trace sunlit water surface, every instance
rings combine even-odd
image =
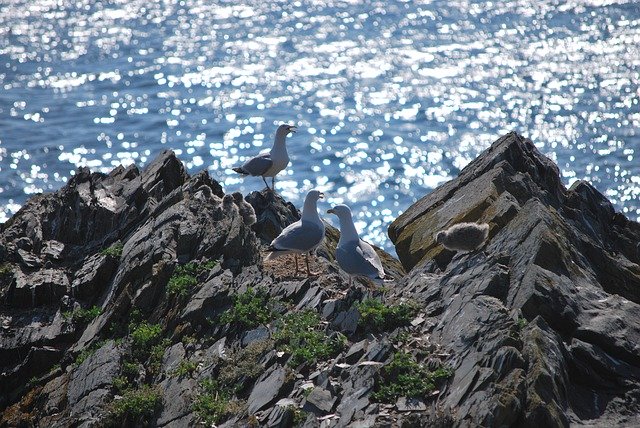
[[[636,220],[640,215],[639,124],[640,7],[633,1],[501,1],[483,2],[438,0],[417,2],[333,1],[292,2],[183,0],[179,1],[0,0],[0,222],[13,215],[31,194],[59,189],[80,165],[105,172],[120,164],[145,164],[164,149],[174,149],[192,174],[205,168],[229,191],[262,189],[260,178],[239,179],[229,168],[270,147],[276,126],[282,122],[297,124],[301,131],[288,140],[292,164],[277,180],[278,192],[299,206],[307,190],[315,187],[325,191],[329,199],[320,208],[343,202],[353,206],[358,228],[368,240],[392,250],[386,231],[389,223],[417,199],[453,176],[500,135],[514,129],[529,137],[560,166],[565,184],[586,178],[610,198],[619,210]]]

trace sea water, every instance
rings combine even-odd
[[[589,180],[614,203],[617,209],[636,221],[640,215],[640,167],[638,163],[640,112],[640,7],[637,2],[584,0],[554,1],[306,1],[110,0],[1,0],[0,5],[0,222],[5,221],[33,194],[58,190],[81,165],[104,173],[121,164],[145,165],[164,149],[173,149],[192,174],[205,169],[228,190],[248,192],[264,188],[261,178],[241,178],[229,169],[270,146],[279,123],[297,124],[300,131],[287,140],[292,164],[277,177],[276,190],[299,207],[308,189],[318,188],[329,197],[319,207],[323,212],[336,202],[351,205],[360,234],[370,241],[392,251],[386,232],[389,223],[418,199],[451,178],[502,134],[514,130],[532,139],[540,150],[558,163],[566,186],[578,179]]]

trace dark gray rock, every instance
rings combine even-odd
[[[368,340],[363,340],[356,343],[351,346],[347,352],[345,356],[345,361],[349,364],[353,364],[357,362],[364,354],[368,346]]]
[[[257,381],[247,401],[249,413],[254,414],[260,410],[273,403],[280,395],[286,384],[286,369],[282,367],[276,367],[275,369],[262,375]]]
[[[98,420],[102,410],[110,401],[112,397],[111,390],[113,379],[119,374],[122,351],[113,341],[109,341],[81,363],[79,367],[70,374],[68,386],[67,400],[71,415],[76,417],[80,420]]]
[[[7,298],[7,304],[12,307],[22,308],[35,307],[47,305],[55,305],[59,302],[60,298],[68,292],[69,288],[69,281],[67,276],[64,271],[56,269],[44,269],[31,273],[15,272],[16,281],[9,291]]]
[[[81,267],[76,273],[71,284],[71,289],[72,295],[76,298],[90,303],[95,301],[104,290],[113,276],[119,262],[114,257],[103,255],[98,253],[88,257]]]
[[[315,387],[306,398],[303,404],[302,409],[320,416],[331,412],[337,399],[336,397],[332,395],[330,391],[320,387]]]
[[[245,347],[252,343],[267,340],[270,336],[269,329],[265,326],[261,326],[257,328],[249,331],[248,331],[243,335],[242,340],[242,346]]]

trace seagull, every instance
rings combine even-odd
[[[385,273],[380,258],[371,245],[360,239],[357,231],[353,222],[351,210],[347,205],[340,204],[335,206],[326,212],[330,214],[334,214],[338,217],[340,225],[340,238],[336,250],[336,258],[340,267],[350,276],[350,286],[352,282],[352,276],[364,276],[373,279],[384,279]]]
[[[319,246],[324,238],[325,232],[325,227],[317,212],[317,200],[324,198],[324,194],[317,190],[310,190],[306,196],[300,220],[286,227],[271,243],[267,250],[269,253],[265,260],[271,260],[283,255],[290,254],[294,254],[296,270],[294,276],[299,272],[297,255],[305,252],[307,276],[311,276],[309,265],[308,254]]]
[[[485,223],[480,224],[476,223],[459,223],[447,229],[439,232],[435,236],[436,242],[442,244],[446,249],[463,252],[470,252],[480,248],[488,236],[489,229],[489,225]]]
[[[289,157],[286,148],[286,138],[288,134],[296,132],[296,127],[292,125],[282,124],[277,129],[273,146],[269,152],[261,154],[252,158],[239,167],[232,168],[234,171],[243,175],[257,176],[261,176],[268,189],[275,191],[275,176],[289,164]],[[265,177],[272,177],[272,186],[270,189]]]
[[[249,226],[255,224],[257,220],[255,212],[253,206],[246,201],[243,196],[241,192],[233,192],[232,196],[241,216],[242,216],[244,223]]]

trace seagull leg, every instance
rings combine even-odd
[[[261,176],[267,188],[267,189],[271,190],[264,176]]]
[[[272,189],[275,193],[275,176],[273,176],[272,179]]]
[[[297,277],[299,271],[298,264],[297,254],[294,254],[295,264],[295,272],[294,277]]]

